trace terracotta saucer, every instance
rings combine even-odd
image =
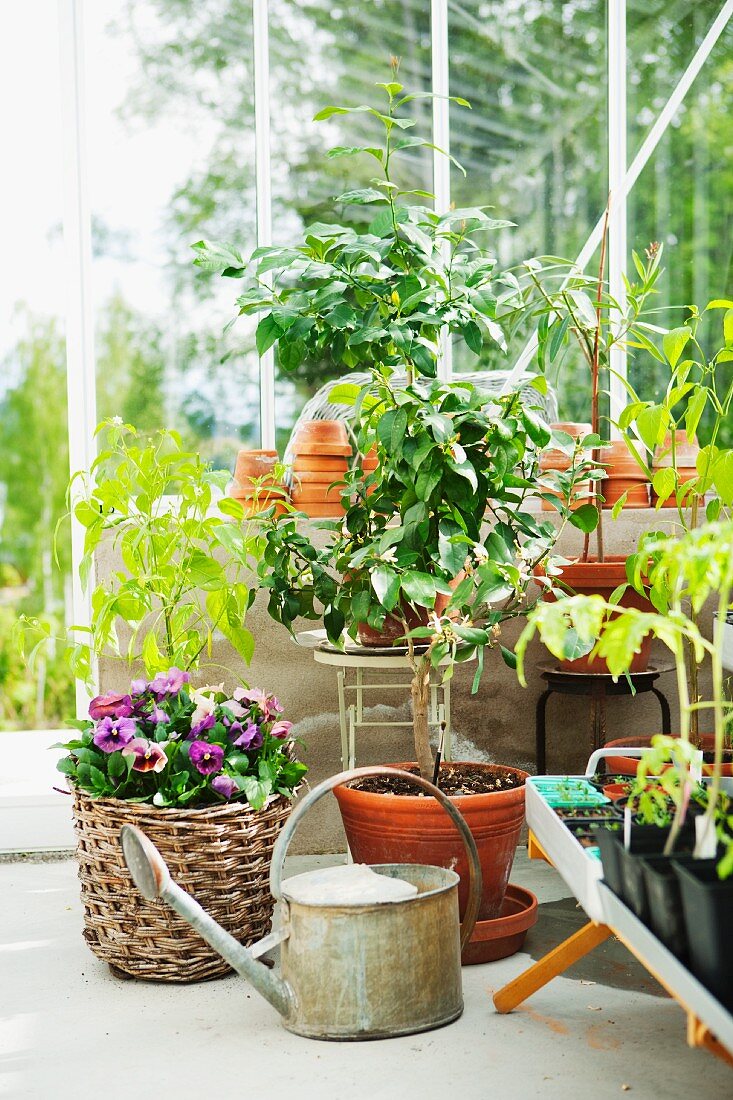
[[[538,902],[536,897],[531,891],[513,884],[508,884],[500,916],[494,919],[477,922],[468,944],[462,954],[462,965],[470,965],[491,962],[508,957],[519,951],[523,946],[528,930],[536,923],[538,915]]]

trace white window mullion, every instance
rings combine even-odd
[[[70,471],[89,470],[96,455],[94,433],[96,425],[96,382],[92,285],[91,219],[86,159],[83,18],[83,0],[58,0],[63,148],[64,212],[63,218],[66,277],[66,333],[68,424]],[[85,529],[72,517],[71,527],[72,555],[72,613],[74,626],[86,627],[91,621],[91,594],[82,589],[79,570],[84,548]],[[90,696],[84,684],[77,680],[76,689],[77,716],[83,717],[87,715]]]
[[[667,129],[701,69],[733,15],[733,0],[726,0],[689,64],[646,137],[621,181],[618,194],[614,196],[614,202],[625,203],[627,197],[655,150],[661,138]],[[523,349],[502,388],[502,392],[507,392],[521,376],[529,364],[537,348],[537,336],[536,331]],[[601,215],[576,259],[577,268],[582,270],[587,264],[601,241],[604,219]]]
[[[253,55],[255,134],[257,247],[272,245],[272,199],[271,176],[270,124],[269,30],[268,24],[268,0],[253,0]],[[260,359],[259,366],[260,388],[260,427],[261,447],[274,450],[276,435],[274,379],[275,375],[274,349],[270,348]]]
[[[437,98],[432,99],[432,121],[433,143],[446,153],[450,152],[449,77],[448,7],[447,0],[431,0],[431,33],[432,91]],[[434,149],[433,154],[433,177],[434,207],[437,213],[444,213],[449,209],[451,201],[450,172],[450,162],[447,156]],[[438,377],[449,381],[452,376],[452,347],[450,334],[442,333],[440,340],[438,366]],[[445,241],[441,250],[446,260],[449,253],[449,243]]]
[[[608,234],[608,281],[610,297],[620,306],[621,317],[625,316],[627,302],[623,274],[626,269],[627,255],[627,193],[623,187],[627,166],[627,56],[626,33],[626,0],[616,0],[608,5],[608,168],[610,199],[610,210]],[[627,376],[627,359],[626,348],[617,344],[610,349],[610,402],[611,438],[618,438],[618,429],[614,426],[626,402],[626,393],[623,383]]]

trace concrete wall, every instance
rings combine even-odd
[[[311,651],[299,647],[267,614],[265,599],[261,593],[248,615],[247,624],[257,640],[253,661],[248,669],[221,638],[215,645],[212,661],[232,671],[228,677],[220,668],[202,672],[200,683],[225,681],[231,687],[241,680],[277,693],[303,742],[301,755],[310,768],[309,778],[312,784],[340,769],[340,748],[336,670],[316,664]],[[527,689],[520,687],[515,673],[505,665],[499,653],[487,652],[481,687],[475,697],[470,694],[473,666],[457,666],[453,683],[454,758],[487,760],[535,769],[535,703],[545,686],[539,667],[552,658],[535,639],[527,655]],[[573,773],[583,769],[591,748],[589,700],[556,695],[548,702],[547,721],[548,772]],[[635,697],[609,700],[607,711],[607,738],[660,731],[660,707],[653,694]],[[645,510],[629,511],[615,522],[605,516],[606,548],[608,553],[630,554],[645,530],[670,527],[674,512]],[[396,762],[412,758],[410,729],[368,728],[357,733],[357,760],[358,764]],[[316,807],[294,842],[294,851],[321,852],[338,850],[344,845],[335,803],[330,797]],[[410,720],[407,688],[378,693],[379,712],[365,714],[365,719]],[[102,690],[124,687],[127,676],[103,661],[101,669]],[[581,553],[583,536],[573,528],[564,534],[558,550],[570,557]],[[668,673],[656,683],[667,694],[672,710],[672,728],[676,728],[677,700],[674,675]],[[522,619],[505,626],[502,641],[511,648],[522,629]],[[108,550],[99,554],[98,573],[107,574],[114,564]],[[652,664],[671,664],[670,654],[662,647],[653,651]],[[704,675],[701,685],[703,696],[710,691],[709,679]],[[702,621],[706,634],[711,633],[710,617]],[[304,630],[319,624],[303,623]]]

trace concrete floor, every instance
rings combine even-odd
[[[642,1100],[676,1100],[702,1094],[709,1100],[733,1098],[733,1073],[708,1054],[685,1047],[685,1016],[617,942],[604,945],[562,978],[558,978],[512,1015],[501,1017],[493,1009],[490,994],[580,925],[584,919],[559,876],[544,864],[529,863],[520,850],[512,879],[536,891],[541,903],[540,918],[522,953],[502,962],[464,969],[465,1013],[448,1028],[390,1041],[342,1044],[308,1041],[283,1030],[274,1011],[237,977],[181,988],[119,980],[89,953],[81,938],[81,913],[74,862],[5,862],[0,868],[0,1096],[22,1100],[138,1100],[257,1097],[280,1100],[293,1096],[326,1100],[442,1100],[452,1094],[467,1100],[529,1100],[534,1097],[604,1100],[628,1093]],[[289,874],[326,861],[301,857],[290,860]]]

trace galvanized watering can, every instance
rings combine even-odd
[[[386,1038],[436,1028],[458,1019],[463,1009],[460,955],[473,930],[481,898],[481,871],[475,843],[461,814],[445,795],[425,779],[394,769],[381,767],[358,769],[333,776],[313,789],[295,808],[274,846],[269,888],[281,907],[281,927],[249,949],[242,946],[173,881],[159,852],[141,831],[131,825],[122,827],[121,838],[125,858],[136,885],[147,900],[163,899],[268,1000],[280,1014],[286,1029],[309,1038],[351,1040]],[[298,823],[313,805],[336,786],[364,776],[394,776],[408,779],[438,800],[457,826],[468,852],[470,873],[469,901],[463,923],[459,927],[458,876],[453,870],[430,866],[394,864],[375,866],[373,872],[417,886],[417,893],[402,900],[371,903],[337,901],[304,902],[291,895],[281,879],[285,855]],[[281,973],[270,970],[259,957],[279,942],[281,946]],[[301,883],[320,871],[296,876]]]

